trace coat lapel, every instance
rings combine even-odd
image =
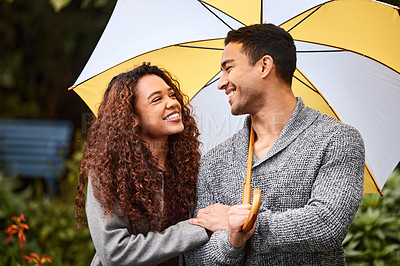
[[[245,119],[243,128],[237,133],[239,134],[234,135],[234,139],[232,143],[234,143],[233,150],[234,154],[233,158],[235,165],[235,167],[239,168],[239,171],[245,175],[247,166],[248,150],[249,144],[249,140],[250,130],[249,132],[250,124],[250,116],[247,116]]]
[[[313,123],[320,113],[310,108],[305,105],[300,97],[299,97],[294,111],[292,115],[277,139],[272,147],[263,158],[253,160],[253,168],[270,158],[284,149],[288,146],[305,130]]]

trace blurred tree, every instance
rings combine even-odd
[[[107,0],[85,1],[45,0],[25,1],[19,0],[0,1],[0,117],[17,118],[46,118],[51,119],[60,118],[74,120],[79,128],[82,113],[88,110],[78,96],[73,92],[66,90],[74,82],[83,68],[98,40],[111,14],[116,1]]]

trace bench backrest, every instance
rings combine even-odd
[[[28,177],[32,177],[55,178],[61,176],[63,169],[63,164],[68,155],[74,127],[71,121],[65,120],[36,120],[14,119],[0,119],[0,162],[7,174]]]

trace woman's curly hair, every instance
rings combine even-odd
[[[97,117],[88,132],[85,150],[81,163],[78,187],[78,195],[75,200],[77,206],[75,214],[79,228],[86,222],[83,215],[85,196],[83,190],[87,183],[89,177],[93,187],[94,195],[100,202],[105,215],[111,214],[113,210],[117,210],[120,216],[126,216],[134,227],[147,226],[152,230],[159,230],[163,215],[160,210],[162,198],[162,176],[156,160],[149,149],[147,143],[142,140],[135,107],[137,99],[137,92],[136,85],[141,77],[153,74],[162,78],[176,92],[176,98],[182,106],[182,119],[184,126],[184,131],[168,136],[168,144],[167,167],[176,196],[173,200],[183,214],[188,214],[194,207],[196,196],[196,183],[200,158],[199,143],[198,138],[199,132],[195,121],[187,104],[188,99],[180,90],[178,82],[166,71],[148,63],[144,63],[128,72],[123,73],[113,78],[105,92],[103,101],[99,108]]]

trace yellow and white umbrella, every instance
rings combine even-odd
[[[197,115],[205,151],[237,131],[242,125],[243,117],[230,116],[230,108],[223,92],[217,90],[214,83],[220,75],[220,60],[223,48],[223,40],[229,30],[256,23],[273,23],[289,31],[296,43],[298,60],[293,85],[294,95],[301,96],[306,104],[356,127],[364,138],[366,149],[366,168],[364,182],[364,193],[378,193],[400,159],[400,16],[398,8],[370,0],[339,0],[335,1],[299,0],[276,1],[256,0],[211,0],[207,1],[189,0],[119,0],[108,24],[87,64],[72,88],[87,104],[95,115],[102,99],[103,93],[112,77],[122,72],[128,71],[145,61],[167,69],[179,80],[184,91],[189,97]]]

